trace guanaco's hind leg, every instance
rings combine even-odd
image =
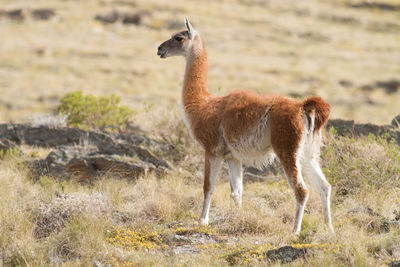
[[[325,220],[328,224],[329,228],[334,231],[331,218],[330,205],[331,186],[325,177],[322,171],[318,162],[315,158],[305,158],[303,161],[304,171],[307,177],[310,182],[317,190],[321,198],[323,204],[325,215]]]
[[[293,189],[295,194],[296,202],[296,214],[295,218],[294,231],[296,235],[300,234],[302,220],[305,206],[309,196],[309,192],[304,182],[301,172],[301,167],[298,159],[296,153],[285,153],[278,156],[283,166],[289,183]]]
[[[229,171],[230,182],[231,190],[231,196],[237,205],[241,206],[242,202],[243,182],[243,175],[242,164],[239,160],[235,159],[231,158],[233,159],[228,159]]]
[[[201,225],[208,225],[209,219],[209,212],[211,199],[214,188],[215,180],[219,172],[222,160],[222,157],[212,155],[206,152],[205,158],[204,177],[204,187],[203,185],[204,199],[203,208],[200,220]]]

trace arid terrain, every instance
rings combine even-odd
[[[400,129],[392,119],[400,113],[400,3],[395,0],[311,0],[307,1],[247,0],[196,1],[192,0],[64,0],[0,0],[0,266],[147,266],[223,266],[227,265],[274,266],[400,266]],[[311,190],[300,236],[292,234],[295,206],[293,192],[284,179],[279,162],[264,172],[246,168],[242,209],[237,208],[230,197],[227,166],[223,167],[214,192],[208,227],[199,226],[198,219],[202,205],[203,152],[191,139],[183,123],[180,107],[181,89],[185,63],[182,58],[160,59],[156,54],[158,45],[183,28],[186,15],[206,41],[209,58],[208,90],[214,95],[223,95],[235,89],[246,89],[261,93],[279,93],[299,98],[309,95],[319,95],[331,103],[331,119],[345,119],[330,122],[321,154],[321,166],[332,187],[332,214],[335,233],[331,233],[323,220],[321,202],[315,190]],[[131,124],[122,131],[103,132],[89,127],[77,128],[66,127],[65,118],[58,115],[57,106],[66,94],[74,91],[107,97],[113,94],[121,97],[121,103],[132,110]]]

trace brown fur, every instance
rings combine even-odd
[[[205,158],[204,175],[204,179],[203,190],[204,196],[209,192],[210,188],[210,157],[208,153],[205,153]]]
[[[303,103],[304,110],[309,113],[313,113],[316,112],[315,121],[315,125],[314,132],[318,131],[325,125],[328,120],[328,119],[330,112],[330,105],[320,97],[308,97]]]

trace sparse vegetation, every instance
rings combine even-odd
[[[126,127],[127,123],[131,120],[134,113],[131,109],[126,106],[119,106],[121,98],[113,94],[108,97],[96,97],[92,95],[84,95],[81,91],[77,91],[66,94],[61,100],[57,110],[62,114],[67,116],[66,121],[69,126],[86,128],[87,129],[100,129],[104,130],[109,129],[113,130],[118,129],[122,129]]]
[[[319,197],[313,192],[307,208],[300,237],[294,236],[291,231],[294,205],[291,189],[285,180],[249,182],[245,184],[243,209],[237,209],[229,197],[230,191],[225,172],[217,183],[211,212],[215,218],[208,227],[198,227],[197,222],[201,207],[201,179],[184,170],[201,166],[201,156],[189,151],[190,161],[184,160],[179,162],[179,168],[158,179],[155,174],[131,182],[106,176],[90,185],[82,185],[73,180],[60,183],[48,177],[41,177],[36,183],[17,165],[14,158],[6,158],[0,162],[1,197],[8,199],[0,201],[0,245],[6,265],[91,264],[95,262],[115,266],[158,265],[182,264],[187,265],[254,265],[277,264],[293,257],[292,265],[382,265],[391,263],[399,253],[397,245],[400,240],[399,211],[398,207],[400,191],[397,183],[400,179],[399,147],[380,138],[370,137],[357,139],[337,136],[331,130],[326,139],[326,145],[322,152],[322,161],[328,178],[333,184],[332,209],[336,234],[330,233],[323,221]],[[288,257],[278,248],[289,246],[293,250]],[[381,157],[388,161],[378,168],[372,168]],[[5,192],[23,192],[9,197]],[[350,157],[357,157],[357,162],[351,161]],[[19,157],[31,157],[28,153]],[[380,178],[372,179],[372,175]]]

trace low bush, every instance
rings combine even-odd
[[[121,130],[126,128],[127,124],[131,119],[134,113],[131,109],[126,106],[120,106],[120,97],[113,94],[108,97],[96,97],[92,95],[84,95],[81,91],[77,91],[66,94],[60,101],[60,103],[56,110],[67,117],[66,121],[68,126],[78,127],[86,129],[116,130],[117,129]]]

